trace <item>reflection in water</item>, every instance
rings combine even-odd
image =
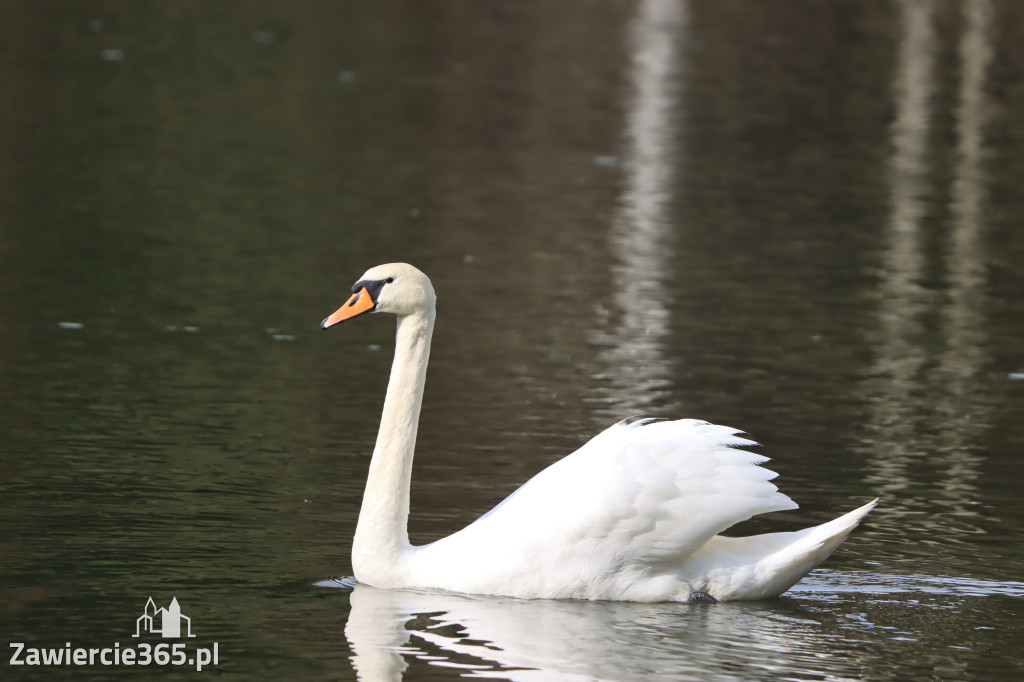
[[[935,4],[913,0],[902,3],[903,33],[893,88],[897,114],[891,130],[893,152],[890,163],[891,211],[881,272],[879,322],[868,400],[873,407],[870,421],[872,482],[895,513],[909,513],[900,501],[924,473],[919,459],[926,456],[933,465],[942,468],[944,496],[960,517],[974,515],[961,505],[975,501],[980,459],[973,451],[979,423],[987,423],[978,412],[979,403],[968,396],[985,361],[982,311],[984,258],[979,240],[985,194],[981,154],[982,130],[985,120],[984,81],[991,54],[986,34],[991,15],[988,0],[972,0],[964,4],[965,22],[959,48],[961,67],[957,114],[957,139],[949,241],[945,261],[946,291],[942,300],[922,286],[929,266],[925,247],[926,203],[930,191],[929,138],[934,104],[936,39],[933,28]],[[944,350],[936,354],[929,336],[928,316],[937,314]]]
[[[933,7],[932,3],[904,2],[902,6],[904,24],[894,87],[897,114],[891,130],[893,153],[891,160],[891,217],[886,230],[887,241],[881,273],[879,323],[872,374],[888,380],[875,395],[871,425],[879,455],[872,463],[872,484],[882,498],[893,499],[892,492],[908,487],[907,471],[915,435],[913,421],[908,410],[910,387],[923,366],[925,358],[909,339],[922,333],[921,316],[925,306],[919,284],[924,268],[922,249],[921,221],[925,212],[926,156],[932,95],[934,58]]]
[[[970,0],[963,5],[966,20],[959,48],[961,75],[956,121],[957,143],[951,206],[952,232],[945,259],[948,292],[942,315],[941,330],[947,345],[939,360],[937,373],[946,388],[939,395],[938,413],[945,421],[940,438],[953,446],[939,457],[950,473],[944,484],[947,496],[953,502],[977,499],[977,487],[969,483],[978,477],[981,458],[971,453],[971,434],[980,420],[976,406],[981,402],[973,399],[978,376],[986,360],[983,310],[985,275],[985,258],[980,241],[986,191],[982,162],[982,132],[986,115],[985,90],[985,73],[992,57],[986,32],[991,21],[990,0]]]
[[[712,608],[683,604],[647,604],[558,600],[523,600],[379,589],[356,585],[351,596],[351,614],[344,631],[353,654],[352,661],[360,680],[399,680],[407,666],[406,656],[435,666],[464,669],[465,676],[515,680],[715,679],[737,669],[753,668],[763,673],[795,662],[787,653],[814,640],[816,623],[798,612],[753,605]]]
[[[359,680],[401,680],[412,659],[437,667],[460,669],[464,677],[515,680],[654,680],[773,679],[784,673],[792,678],[857,679],[886,665],[871,641],[877,639],[935,637],[971,598],[1024,597],[1024,583],[913,575],[892,575],[869,571],[820,570],[794,588],[800,604],[790,600],[720,604],[713,607],[673,603],[660,604],[562,600],[522,600],[401,590],[381,590],[344,581],[324,581],[320,586],[352,588],[350,616],[344,629]],[[852,600],[863,602],[838,629],[823,628],[819,618],[834,619],[836,602]],[[904,620],[887,615],[894,595],[906,595]],[[933,669],[934,661],[922,661],[925,670]]]
[[[603,369],[594,377],[602,382],[598,397],[601,419],[622,417],[623,412],[639,412],[662,401],[667,392],[669,365],[662,353],[668,324],[666,281],[671,275],[670,264],[672,259],[670,206],[674,159],[676,154],[674,114],[678,97],[677,69],[679,46],[685,38],[685,9],[679,0],[643,0],[631,26],[630,39],[632,96],[627,104],[624,163],[625,178],[620,207],[611,224],[611,249],[618,262],[612,267],[613,311],[601,313],[592,340],[605,348],[598,361]]]

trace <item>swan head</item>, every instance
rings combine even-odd
[[[434,310],[436,297],[429,278],[417,268],[405,263],[392,263],[374,267],[367,271],[351,288],[352,295],[337,311],[322,321],[321,328],[325,330],[336,324],[370,312],[387,312],[402,316]]]

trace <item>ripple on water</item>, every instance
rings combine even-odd
[[[1024,582],[990,580],[953,576],[936,576],[917,574],[906,575],[868,571],[842,571],[818,569],[812,572],[787,592],[787,596],[815,597],[821,595],[855,594],[874,595],[910,594],[914,593],[931,594],[955,594],[961,596],[979,597],[994,596],[1024,597]],[[324,578],[314,584],[319,587],[353,589],[358,583],[354,576]]]
[[[1024,597],[1024,582],[990,580],[953,576],[938,576],[919,574],[897,574],[868,571],[836,571],[819,569],[814,571],[786,593],[791,596],[814,596],[826,594],[854,593],[868,595],[883,595],[917,593],[926,594],[955,594],[961,596],[983,597],[999,595],[1014,597]]]

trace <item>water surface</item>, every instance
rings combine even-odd
[[[249,3],[7,3],[0,11],[0,155],[0,634],[39,647],[126,645],[148,596],[163,606],[176,596],[203,645],[219,642],[218,673],[232,679],[866,679],[1015,679],[1022,674],[1021,450],[1024,222],[1020,70],[1024,15],[1013,2],[774,3],[651,0],[635,3],[520,2],[257,5]],[[802,508],[746,523],[743,532],[786,530],[819,523],[879,495],[882,503],[831,559],[780,599],[748,604],[692,605],[538,602],[315,585],[351,574],[349,547],[390,363],[393,321],[375,316],[321,335],[317,325],[369,265],[410,260],[432,276],[439,312],[413,485],[410,533],[418,544],[457,530],[606,425],[633,413],[697,417],[742,428],[762,444],[782,487]],[[131,668],[6,668],[3,677],[52,679],[140,674]],[[191,678],[189,667],[146,672]]]

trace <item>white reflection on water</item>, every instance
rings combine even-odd
[[[927,357],[909,339],[923,333],[921,315],[926,305],[919,283],[924,274],[921,222],[926,210],[925,202],[927,162],[926,156],[931,117],[930,106],[933,98],[935,46],[933,23],[934,6],[929,2],[903,2],[903,31],[893,89],[898,112],[891,128],[893,152],[890,162],[891,214],[886,233],[887,242],[883,257],[880,287],[879,329],[875,343],[875,361],[871,374],[889,380],[873,392],[871,426],[878,452],[871,462],[872,472],[871,481],[880,496],[891,500],[894,492],[908,487],[909,444],[914,442],[915,428],[908,407],[910,390]]]
[[[992,56],[987,34],[993,12],[989,0],[969,0],[962,7],[965,21],[959,48],[961,72],[956,120],[957,144],[951,202],[951,233],[945,256],[947,298],[942,310],[941,329],[946,341],[945,351],[939,356],[937,373],[945,387],[937,407],[945,422],[941,438],[954,446],[939,456],[950,473],[944,484],[950,500],[974,497],[976,489],[972,484],[964,490],[964,482],[977,478],[982,458],[971,454],[971,433],[977,434],[976,422],[989,423],[987,418],[979,419],[977,401],[970,400],[979,376],[987,360],[984,309],[985,264],[987,259],[981,244],[987,194],[986,179],[982,162],[982,138],[988,110],[984,86],[986,72]]]
[[[624,186],[619,206],[610,226],[610,247],[617,261],[612,268],[613,299],[611,311],[600,309],[592,340],[604,348],[598,360],[598,399],[602,423],[609,417],[620,418],[624,412],[635,413],[660,404],[666,394],[670,367],[663,352],[669,317],[665,282],[671,275],[669,268],[672,254],[670,212],[676,150],[676,128],[673,114],[677,108],[679,80],[677,76],[679,46],[686,38],[685,6],[678,0],[646,0],[640,4],[629,33],[631,96],[628,100],[624,140]]]
[[[815,638],[815,623],[797,611],[746,604],[712,608],[686,604],[648,604],[554,600],[522,600],[355,587],[351,596],[351,613],[344,632],[351,648],[353,665],[360,680],[400,680],[410,657],[434,666],[463,669],[465,677],[516,680],[656,680],[729,678],[738,669],[749,669],[766,676],[793,669],[795,644]]]
[[[901,514],[901,492],[920,484],[929,468],[921,466],[921,457],[928,457],[929,467],[941,469],[943,496],[962,518],[976,513],[962,505],[976,503],[980,458],[976,453],[980,429],[989,421],[971,395],[985,362],[983,313],[984,255],[980,242],[986,193],[981,144],[986,109],[984,83],[991,56],[987,35],[992,13],[988,0],[972,0],[961,5],[965,16],[958,52],[961,65],[956,124],[957,142],[946,251],[943,263],[946,288],[940,294],[923,286],[931,268],[926,247],[930,198],[938,191],[932,178],[932,123],[937,111],[935,60],[938,47],[934,30],[935,3],[913,0],[902,3],[903,30],[893,88],[897,114],[890,131],[893,151],[890,161],[891,213],[886,229],[879,288],[879,326],[873,341],[875,360],[870,381],[861,386],[872,409],[869,425],[871,480],[892,513]],[[935,332],[929,333],[929,317],[937,318],[944,348],[936,351]]]
[[[892,622],[859,608],[847,609],[835,620],[838,603],[889,604],[898,593],[901,611],[921,610],[925,623],[936,623],[941,630],[943,618],[956,618],[956,605],[965,598],[1024,595],[1024,583],[858,571],[818,570],[790,592],[796,599],[718,604],[712,607],[674,603],[650,604],[561,600],[523,600],[404,590],[381,590],[344,581],[323,581],[320,586],[351,588],[351,612],[344,631],[359,680],[400,680],[413,658],[431,666],[460,669],[464,677],[515,680],[685,680],[806,678],[809,674],[818,679],[856,679],[877,664],[884,667],[886,654],[863,644],[867,640],[912,639],[930,634],[897,628]],[[827,622],[822,622],[814,608],[824,604]]]

